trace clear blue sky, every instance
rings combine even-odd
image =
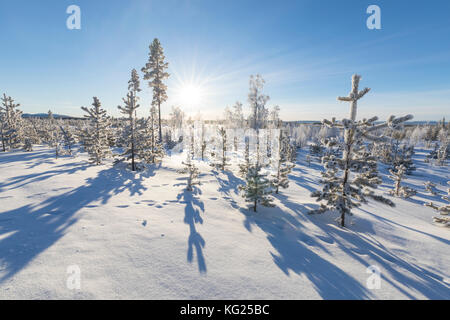
[[[21,103],[23,112],[45,112],[50,109],[57,114],[82,115],[80,106],[90,105],[94,96],[98,96],[110,114],[118,116],[117,107],[127,90],[127,83],[131,68],[139,69],[147,62],[148,46],[155,36],[159,38],[164,48],[171,76],[167,83],[169,99],[162,108],[165,116],[175,103],[194,115],[200,109],[206,118],[215,118],[238,99],[247,106],[248,77],[259,72],[266,80],[265,92],[270,96],[269,106],[280,105],[284,120],[315,120],[335,116],[339,118],[347,116],[348,106],[336,101],[336,96],[349,94],[351,74],[358,73],[363,76],[361,85],[371,87],[372,91],[361,101],[358,116],[378,115],[383,119],[392,114],[414,113],[416,120],[434,120],[450,116],[450,0],[417,1],[313,0],[280,1],[246,0],[173,1],[115,0],[44,0],[40,1],[0,0],[0,93],[5,92]],[[66,25],[66,7],[76,3],[81,9],[81,30],[67,30]],[[372,3],[381,7],[381,30],[369,30],[366,26],[366,9]],[[198,105],[183,105],[179,94],[189,85],[201,89],[202,96]],[[142,81],[141,115],[149,113],[150,91]]]

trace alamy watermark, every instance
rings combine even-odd
[[[67,271],[66,272],[68,275],[66,282],[66,285],[69,290],[81,290],[81,270],[79,266],[77,265],[72,265],[67,267]]]
[[[367,8],[366,13],[371,15],[367,18],[366,24],[367,28],[371,30],[377,29],[377,30],[381,29],[381,10],[379,6],[377,5],[371,5]]]
[[[379,267],[375,265],[371,265],[366,269],[366,273],[370,274],[366,281],[366,287],[371,290],[376,289],[380,289],[381,287],[381,272]]]
[[[71,15],[66,19],[66,25],[69,30],[80,30],[81,28],[81,10],[79,6],[75,5],[71,5],[67,7],[66,12],[66,13]]]

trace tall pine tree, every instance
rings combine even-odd
[[[166,94],[167,87],[163,81],[167,79],[170,75],[166,71],[168,64],[165,60],[163,49],[158,39],[155,38],[149,48],[150,50],[149,59],[145,66],[141,69],[144,74],[144,80],[149,80],[148,84],[153,90],[153,95],[152,106],[157,107],[158,113],[159,142],[162,142],[161,110],[161,104],[167,100],[167,92]]]
[[[138,137],[137,118],[136,111],[139,106],[138,101],[137,93],[141,91],[140,86],[139,78],[136,70],[134,68],[131,73],[131,78],[128,83],[128,89],[129,91],[126,98],[123,98],[124,106],[118,106],[121,113],[127,116],[129,123],[127,127],[124,132],[124,139],[127,146],[127,149],[123,155],[127,160],[131,160],[131,165],[132,171],[136,171],[136,161],[138,146],[139,142]]]

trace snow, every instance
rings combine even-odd
[[[317,189],[322,165],[314,160],[309,168],[306,161],[307,150],[299,150],[297,166],[292,170],[290,187],[275,195],[274,208],[259,207],[257,213],[253,213],[238,193],[238,185],[243,181],[233,173],[238,171],[236,163],[231,166],[233,172],[212,171],[208,164],[197,161],[201,184],[194,187],[194,192],[185,191],[187,176],[176,173],[186,156],[175,151],[160,164],[150,166],[147,171],[133,172],[121,165],[106,164],[98,166],[89,165],[86,155],[54,159],[53,150],[40,146],[31,152],[15,151],[0,154],[0,299],[450,299],[449,229],[437,226],[431,219],[437,212],[422,205],[429,200],[442,205],[440,197],[427,194],[423,182],[431,180],[443,194],[450,174],[447,167],[436,167],[422,162],[428,150],[417,149],[414,158],[417,170],[402,183],[417,190],[418,194],[409,199],[390,198],[396,203],[395,209],[375,202],[356,209],[345,230],[336,224],[337,214],[307,215],[308,210],[319,207],[309,193]],[[67,287],[68,267],[75,265],[81,269],[81,290],[72,290]],[[366,284],[369,274],[366,269],[373,264],[381,269],[381,289],[369,289]],[[383,184],[380,190],[386,197],[393,183],[387,176],[387,168],[382,166]]]

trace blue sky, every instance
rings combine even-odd
[[[91,105],[93,96],[98,96],[111,115],[118,116],[117,106],[126,92],[131,69],[140,69],[147,61],[149,44],[155,37],[159,38],[164,48],[171,76],[167,82],[169,99],[163,106],[163,115],[167,115],[172,105],[180,105],[187,113],[195,115],[200,109],[205,118],[213,119],[221,115],[225,107],[240,101],[247,107],[248,78],[252,74],[260,73],[266,80],[265,93],[270,96],[269,106],[280,105],[282,118],[286,120],[316,120],[333,117],[341,118],[348,116],[348,105],[336,101],[336,96],[349,94],[351,74],[358,73],[363,77],[361,84],[373,90],[360,101],[359,117],[413,114],[416,120],[434,120],[450,116],[450,1],[431,1],[299,0],[295,1],[211,0],[207,1],[81,0],[48,0],[42,1],[0,0],[0,93],[5,92],[21,103],[23,112],[45,112],[51,108],[54,113],[82,115],[81,106]],[[81,8],[81,30],[67,30],[66,25],[66,8],[73,3]],[[370,30],[366,27],[367,7],[373,3],[381,7],[381,30]],[[148,113],[151,96],[146,83],[142,82],[141,115]],[[201,98],[194,105],[182,101],[187,86],[201,92]]]

